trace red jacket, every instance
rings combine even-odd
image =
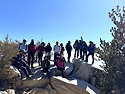
[[[64,47],[61,47],[60,55],[61,53],[62,55],[65,50]]]
[[[60,68],[65,68],[65,61],[60,59],[60,57],[57,62],[57,66]]]
[[[28,53],[35,53],[36,49],[35,50],[35,45],[33,44],[29,44],[28,47]]]
[[[38,54],[39,53],[43,53],[45,51],[45,47],[40,45],[37,47]]]

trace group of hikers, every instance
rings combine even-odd
[[[32,39],[30,44],[28,45],[26,44],[27,40],[25,39],[23,39],[23,42],[19,44],[18,49],[20,53],[14,58],[15,60],[15,62],[13,64],[16,68],[24,72],[25,76],[28,78],[30,78],[30,75],[34,75],[33,74],[31,70],[31,68],[34,68],[33,64],[36,62],[38,62],[39,66],[41,66],[43,68],[43,72],[48,74],[49,76],[50,65],[50,61],[54,61],[54,65],[52,66],[56,66],[58,70],[60,70],[62,72],[62,76],[64,77],[64,73],[66,60],[65,61],[64,52],[66,48],[66,50],[68,55],[67,60],[69,62],[70,62],[71,54],[73,48],[75,49],[74,58],[79,58],[79,59],[86,61],[84,62],[88,62],[88,56],[91,55],[92,55],[92,65],[94,62],[94,57],[95,45],[92,41],[88,42],[90,43],[88,47],[85,41],[83,41],[83,40],[82,36],[80,40],[76,39],[75,43],[74,43],[72,48],[71,43],[69,40],[65,47],[64,47],[62,42],[59,46],[59,42],[57,41],[55,46],[53,47],[54,55],[54,60],[51,60],[52,50],[51,44],[49,42],[46,46],[44,42],[42,42],[38,45],[36,45],[34,44],[34,40]],[[27,59],[26,61],[26,54],[28,54]],[[80,58],[79,57],[79,51],[80,53]],[[45,57],[44,55],[45,53]],[[85,58],[86,56],[86,60]]]

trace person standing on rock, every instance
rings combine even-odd
[[[53,49],[54,51],[54,65],[57,65],[57,61],[59,55],[60,56],[61,47],[57,44],[59,44],[57,40],[56,44]]]
[[[60,44],[61,49],[60,54],[64,54],[65,49],[63,45],[63,43]]]
[[[23,39],[23,42],[18,45],[18,48],[19,52],[23,50],[24,48],[26,52],[28,51],[28,47],[26,43],[27,42],[26,39]]]
[[[92,55],[92,64],[94,64],[94,57],[95,45],[92,41],[88,42],[90,43],[88,48],[88,52],[89,52],[86,59],[86,62],[88,62],[88,56],[91,55]]]
[[[87,53],[88,47],[85,41],[83,41],[83,55],[82,60],[86,60],[85,57],[87,58]]]
[[[68,43],[66,45],[66,47],[65,47],[68,54],[68,62],[70,62],[71,53],[72,49],[71,42],[69,40]]]
[[[37,48],[38,55],[38,59],[39,67],[41,65],[42,67],[42,62],[43,54],[45,50],[45,43],[43,41]]]
[[[34,40],[32,39],[30,44],[28,46],[28,65],[30,66],[31,64],[31,68],[35,68],[33,67],[34,61],[34,54],[36,50],[36,48],[34,44]],[[32,62],[31,60],[32,58]]]
[[[35,62],[38,62],[38,50],[37,49],[40,44],[39,40],[36,45],[36,49],[35,56]]]
[[[47,55],[49,60],[51,60],[51,54],[52,48],[50,43],[49,42],[45,48],[45,51]]]
[[[83,57],[83,39],[82,36],[80,41],[79,39],[79,43],[80,55],[80,59],[84,58]]]
[[[75,59],[76,57],[76,55],[78,59],[79,55],[79,44],[78,40],[76,40],[73,46],[75,50],[74,57]]]

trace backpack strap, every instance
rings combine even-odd
[[[24,49],[28,50],[27,47],[28,49],[28,45],[26,43],[26,48]]]
[[[18,48],[20,51],[20,45],[21,47],[22,43],[20,43]]]

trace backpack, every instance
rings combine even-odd
[[[87,51],[87,47],[88,49],[86,42],[83,46],[83,51]]]
[[[76,43],[72,46],[75,48],[78,48],[79,44],[78,46],[78,43]]]
[[[23,44],[21,43],[20,43],[18,49],[20,49],[20,46]]]
[[[38,51],[38,53],[43,53],[45,49],[44,46],[39,45],[37,49]]]

